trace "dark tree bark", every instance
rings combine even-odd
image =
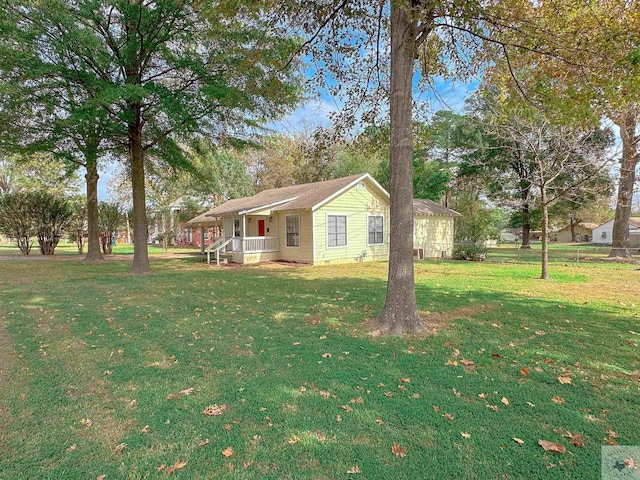
[[[612,235],[612,249],[609,255],[610,258],[620,257],[625,258],[631,258],[629,236],[629,224],[632,206],[632,201],[635,179],[635,170],[639,159],[638,155],[636,130],[637,124],[637,111],[635,107],[625,113],[618,123],[622,145],[622,156],[620,162],[620,175],[615,216]]]
[[[86,181],[87,196],[86,200],[87,204],[87,217],[88,233],[87,254],[84,261],[100,261],[104,259],[100,250],[100,232],[98,214],[98,182],[99,178],[97,166],[97,158],[86,158],[86,166],[87,172],[85,177]]]
[[[531,249],[530,240],[531,221],[530,214],[530,207],[529,198],[530,200],[531,182],[528,180],[520,180],[520,191],[522,204],[521,208],[522,230],[522,238],[521,249]]]
[[[413,70],[416,48],[416,23],[410,18],[409,3],[398,0],[391,0],[391,76],[390,121],[391,126],[390,143],[390,248],[387,295],[384,308],[378,319],[380,331],[388,333],[400,334],[405,331],[420,331],[426,329],[417,311],[414,278],[413,251],[413,189],[412,166],[413,141],[412,132],[412,88]]]
[[[140,105],[132,105],[132,113],[135,120],[129,125],[129,139],[131,174],[132,190],[134,255],[131,273],[136,274],[144,274],[151,273],[148,254],[147,239],[147,225],[145,191],[144,155],[144,151],[142,143],[142,130],[140,112]]]
[[[549,223],[548,208],[548,204],[546,186],[541,186],[541,196],[542,218],[542,234],[541,239],[542,243],[541,270],[541,279],[545,280],[549,280],[548,253],[548,229]]]

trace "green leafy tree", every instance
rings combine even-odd
[[[88,226],[87,215],[87,203],[85,198],[81,196],[70,198],[70,207],[72,211],[72,216],[69,224],[67,228],[70,240],[76,243],[79,255],[83,255],[85,242],[84,241]]]
[[[454,206],[456,211],[462,215],[456,218],[455,227],[455,236],[457,241],[469,241],[477,246],[486,240],[499,238],[500,232],[506,223],[506,219],[503,213],[500,209],[488,207],[485,202],[478,198],[472,194],[466,193],[456,197]]]
[[[160,157],[175,166],[185,165],[185,155],[178,145],[179,138],[194,132],[205,133],[221,142],[244,136],[247,130],[284,112],[297,101],[299,91],[290,58],[297,46],[288,29],[271,14],[269,2],[204,1],[184,2],[175,0],[151,3],[125,0],[84,0],[77,2],[9,3],[14,13],[48,33],[42,37],[44,51],[65,51],[65,61],[56,65],[62,77],[87,92],[87,84],[95,88],[95,98],[87,99],[107,111],[113,122],[114,141],[122,144],[128,153],[127,162],[131,176],[134,235],[133,273],[149,273],[146,228],[145,159],[149,156]]]
[[[72,220],[73,211],[68,199],[48,192],[32,192],[30,199],[30,212],[34,223],[36,236],[40,249],[41,255],[54,255],[54,251]]]
[[[112,248],[122,221],[122,213],[118,204],[111,202],[100,202],[99,207],[99,216],[100,238],[102,249],[104,254],[112,254]]]
[[[19,249],[23,255],[29,255],[33,244],[33,238],[36,234],[36,229],[31,209],[33,192],[14,192],[12,193],[5,193],[0,196],[0,232],[15,240]]]

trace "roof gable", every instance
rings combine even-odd
[[[230,200],[206,213],[207,216],[215,216],[233,214],[242,215],[269,208],[275,211],[298,209],[315,209],[363,180],[370,183],[388,198],[388,193],[368,174],[359,174],[351,176],[318,182],[266,190],[251,197],[247,197]]]

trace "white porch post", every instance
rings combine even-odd
[[[205,253],[205,230],[204,226],[201,226],[200,229],[201,240],[200,243],[200,252],[203,256]]]
[[[242,218],[243,220],[242,233],[240,241],[240,251],[243,251],[243,241],[244,243],[243,237],[246,237],[246,215],[243,215]]]

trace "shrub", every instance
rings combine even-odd
[[[477,261],[485,261],[488,249],[481,247],[471,246],[467,246],[463,245],[461,246],[455,247],[452,253],[452,259],[456,260]]]

